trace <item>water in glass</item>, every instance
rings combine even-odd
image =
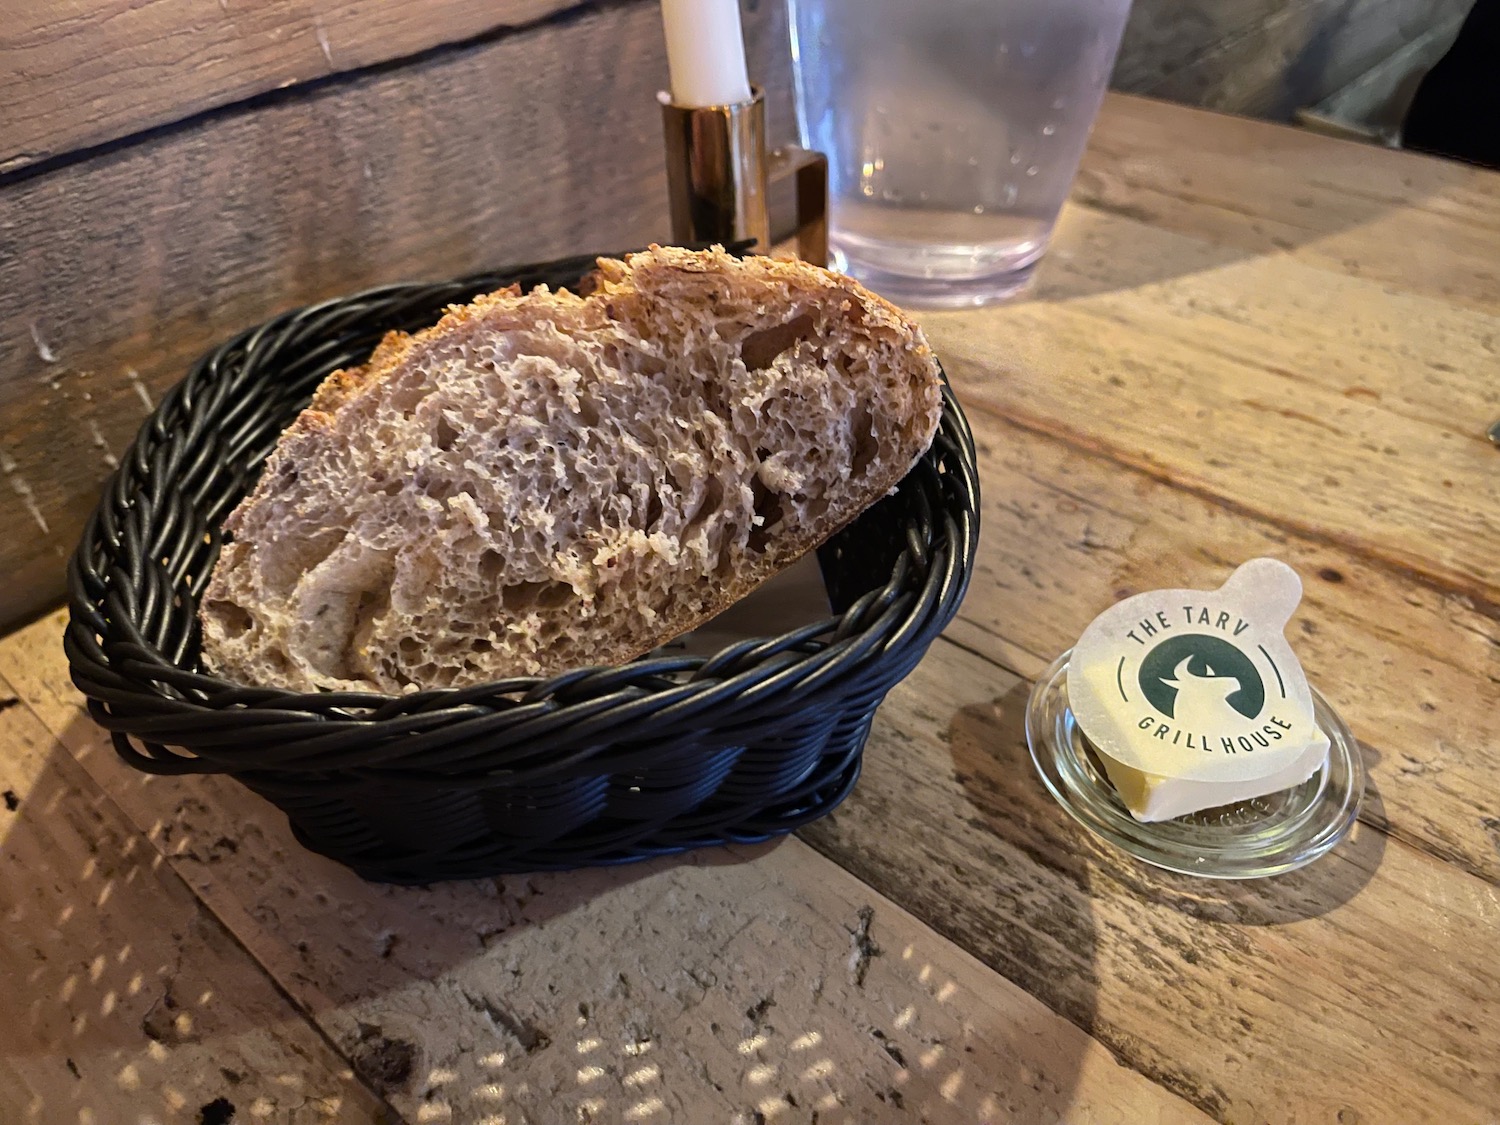
[[[892,298],[914,304],[967,305],[1005,297],[1025,285],[1049,238],[1103,97],[1129,9],[1129,0],[790,0],[799,123],[804,144],[829,156],[834,263]]]

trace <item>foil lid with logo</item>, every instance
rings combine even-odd
[[[1243,564],[1217,591],[1157,590],[1127,598],[1098,617],[1080,638],[1068,666],[1067,686],[1073,713],[1130,809],[1140,820],[1159,820],[1280,790],[1305,782],[1325,761],[1330,742],[1314,722],[1312,698],[1305,675],[1283,632],[1301,598],[1301,581],[1290,566],[1268,557]]]
[[[1263,557],[1242,565],[1216,590],[1162,589],[1131,596],[1103,612],[1037,684],[1028,707],[1027,735],[1038,770],[1054,795],[1082,823],[1143,859],[1178,870],[1223,877],[1248,877],[1292,869],[1323,853],[1351,828],[1363,790],[1363,771],[1357,744],[1327,702],[1310,686],[1284,631],[1301,601],[1302,583],[1291,566]]]

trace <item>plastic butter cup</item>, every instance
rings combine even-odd
[[[1324,736],[1311,743],[1285,766],[1247,782],[1218,782],[1166,777],[1133,768],[1107,755],[1099,756],[1105,773],[1129,811],[1138,821],[1151,822],[1173,819],[1206,809],[1224,806],[1289,789],[1305,782],[1325,764],[1331,742]]]
[[[1275,560],[1259,558],[1244,565],[1217,591],[1162,590],[1136,595],[1103,612],[1036,684],[1028,706],[1027,734],[1034,763],[1048,788],[1070,814],[1101,837],[1148,862],[1178,871],[1223,878],[1257,877],[1294,869],[1322,855],[1350,831],[1365,783],[1357,744],[1329,704],[1311,688],[1282,632],[1301,598],[1301,583],[1292,569]]]

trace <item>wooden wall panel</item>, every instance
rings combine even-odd
[[[439,276],[541,257],[639,244],[668,235],[657,91],[666,76],[657,5],[635,3],[610,7],[413,63],[205,118],[52,171],[0,184],[0,522],[8,531],[0,546],[0,626],[31,616],[61,597],[65,559],[108,474],[154,400],[208,346],[282,309],[383,281]],[[746,22],[754,71],[772,90],[773,134],[785,136],[792,123],[781,5],[764,4]]]
[[[0,36],[0,173],[12,171],[61,153],[118,138],[268,90],[397,58],[506,27],[530,23],[577,4],[577,0],[272,0],[7,0]]]
[[[108,142],[274,89],[407,57],[435,48],[597,6],[595,0],[193,0],[9,0],[0,33],[0,175],[83,147]],[[1315,103],[1427,29],[1468,9],[1469,0],[1136,0],[1115,76],[1115,87],[1215,108],[1287,119],[1295,108]],[[767,0],[742,0],[751,15]]]

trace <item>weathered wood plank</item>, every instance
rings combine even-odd
[[[393,0],[270,0],[266,2],[178,0],[12,0],[0,36],[0,53],[13,62],[0,78],[0,175],[62,153],[114,140],[278,88],[406,57],[435,47],[531,23],[583,5],[582,0],[430,0],[418,6]],[[1226,110],[1288,117],[1292,109],[1318,101],[1445,14],[1462,14],[1464,0],[1296,0],[1244,0],[1231,4],[1185,0],[1136,2],[1113,77],[1117,88]]]
[[[1500,413],[1500,365],[1490,354],[1500,336],[1500,316],[1454,309],[1428,297],[1392,293],[1286,259],[1240,258],[1170,232],[1086,216],[1074,224],[1034,301],[977,313],[934,313],[923,318],[928,335],[969,402],[1310,537],[1326,540],[1492,606],[1500,602],[1493,547],[1500,538],[1500,476],[1484,430]],[[1196,264],[1198,271],[1154,281],[1148,288],[1117,289],[1114,282],[1137,257]]]
[[[9,1123],[197,1123],[259,1120],[364,1125],[386,1118],[384,1104],[359,1082],[316,1030],[305,1020],[72,757],[60,748],[27,707],[0,687],[0,893],[0,975],[6,995],[6,1019],[0,1023],[0,1118]]]
[[[1122,596],[1151,588],[1215,588],[1239,562],[1268,554],[1288,562],[1304,577],[1305,597],[1290,636],[1309,677],[1330,697],[1363,744],[1376,800],[1365,808],[1367,821],[1436,856],[1500,885],[1500,830],[1492,788],[1500,742],[1500,623],[1458,595],[1434,590],[1318,538],[1301,536],[1037,435],[976,409],[968,412],[981,452],[983,549],[974,583],[949,636],[1026,677],[1034,677],[1075,640],[1094,616]]]
[[[840,811],[802,831],[805,839],[1101,1039],[1122,1059],[1226,1123],[1368,1121],[1426,1123],[1487,1120],[1500,1111],[1500,1082],[1490,1046],[1500,1033],[1500,890],[1362,825],[1337,850],[1305,870],[1269,880],[1220,884],[1157,871],[1094,843],[1048,796],[1033,772],[1023,736],[1027,682],[944,640],[881,709],[860,786]]]
[[[631,868],[412,888],[377,887],[295,846],[280,814],[224,778],[143,779],[124,766],[80,710],[60,653],[60,615],[0,642],[0,673],[131,815],[169,863],[410,1121],[667,1121],[970,1122],[1207,1123],[1198,1111],[1117,1063],[1078,1029],[796,840],[765,848],[724,850]],[[393,1053],[411,1063],[395,1074],[379,1064]]]
[[[1203,352],[1197,377],[1207,382],[1230,382],[1235,364],[1254,370],[1255,391],[1269,380],[1303,384],[1390,415],[1388,433],[1394,441],[1410,425],[1446,427],[1472,438],[1500,413],[1500,358],[1493,349],[1500,309],[1483,310],[1333,272],[1299,254],[1264,259],[1148,224],[1121,221],[1088,208],[1076,208],[1065,214],[1062,242],[1044,265],[1037,300],[1065,304],[1112,322],[1126,319],[1143,333]],[[1112,333],[1097,344],[1090,362],[1108,374],[1121,349]],[[1141,275],[1148,262],[1162,265],[1160,274]],[[1044,317],[1048,312],[1037,308],[1028,315]]]
[[[249,117],[206,124],[196,139],[173,136],[0,193],[0,402],[14,421],[0,452],[0,516],[42,533],[11,542],[12,582],[0,604],[0,622],[36,611],[58,593],[63,555],[151,393],[174,380],[199,349],[277,307],[404,274],[436,274],[504,259],[641,240],[661,232],[660,171],[648,91],[607,99],[624,116],[604,124],[627,141],[555,150],[545,170],[525,169],[525,156],[567,142],[536,119],[498,139],[489,124],[451,120],[447,106],[477,100],[507,65],[520,65],[525,37],[397,76],[382,76]],[[1288,130],[1129,99],[1110,100],[1079,189],[1090,210],[1105,209],[1112,222],[1072,213],[1043,272],[1044,298],[1073,305],[1114,288],[1139,318],[1195,335],[1194,359],[1256,379],[1298,357],[1296,342],[1307,334],[1340,351],[1302,349],[1313,376],[1337,381],[1353,363],[1353,377],[1337,393],[1367,397],[1366,377],[1413,384],[1400,409],[1420,395],[1450,419],[1446,396],[1463,387],[1471,405],[1497,383],[1493,322],[1467,313],[1500,311],[1500,229],[1485,217],[1500,208],[1500,176],[1408,154],[1376,153]],[[656,51],[655,23],[628,12],[609,12],[574,28],[585,54],[613,35],[626,59]],[[560,47],[526,56],[570,113],[583,112]],[[384,117],[413,100],[427,140],[392,138]],[[756,51],[773,58],[783,29],[774,21],[751,24]],[[1289,260],[1314,272],[1293,272],[1296,322],[1279,323]],[[300,137],[273,166],[263,162],[266,134]],[[617,206],[590,213],[588,183],[596,172]],[[1199,333],[1194,305],[1209,305],[1215,336]],[[477,160],[510,195],[462,171]],[[1215,354],[1216,338],[1234,344],[1237,369]],[[1437,326],[1430,335],[1404,331],[1419,316]],[[1482,410],[1461,419],[1470,432],[1487,424]],[[1433,298],[1456,308],[1401,300],[1403,294]],[[177,170],[168,177],[150,171],[154,159]],[[1095,351],[1097,326],[1076,342]],[[1260,353],[1274,350],[1282,362],[1256,364]],[[1236,326],[1248,304],[1255,307],[1254,322]]]
[[[284,308],[385,281],[440,276],[557,255],[629,247],[668,235],[657,88],[667,71],[656,6],[635,3],[473,47],[245,112],[235,112],[0,189],[0,469],[0,522],[25,530],[0,552],[9,579],[0,595],[0,623],[12,623],[53,603],[61,593],[64,560],[118,455],[133,437],[152,399],[182,376],[192,359],[223,338]],[[784,135],[794,124],[787,104],[784,11],[765,4],[746,21],[749,50],[773,92],[772,117]]]
[[[16,64],[0,77],[1,174],[79,147],[108,141],[270,90],[408,56],[431,48],[535,22],[582,5],[580,0],[433,0],[419,9],[390,0],[241,3],[225,0],[215,9],[191,0],[151,0],[85,5],[77,1],[15,0],[0,36],[0,49]],[[1355,8],[1328,0],[1245,0],[1230,5],[1178,0],[1134,4],[1113,78],[1115,88],[1236,112],[1288,112],[1273,100],[1291,97],[1290,105],[1308,104],[1440,20],[1463,15],[1464,0],[1365,0]]]
[[[1500,1108],[1500,1086],[1484,1051],[1500,1027],[1500,897],[1495,888],[1364,826],[1334,853],[1306,871],[1256,884],[1220,885],[1162,875],[1092,845],[1043,792],[1026,757],[1021,722],[1027,684],[995,665],[944,641],[883,708],[861,785],[843,810],[803,834],[821,850],[1104,1042],[1118,1058],[1225,1122],[1360,1120],[1455,1121],[1475,1108]],[[901,912],[824,867],[803,868],[790,844],[741,865],[702,855],[691,864],[415,892],[365,887],[332,865],[299,856],[273,813],[214,778],[139,783],[74,706],[55,648],[60,621],[50,618],[0,644],[0,672],[163,849],[185,878],[337,1041],[356,1050],[362,1022],[458,1077],[439,1093],[445,1103],[494,1080],[516,1096],[565,1097],[580,1081],[544,1051],[525,1056],[528,1026],[553,1043],[598,1039],[619,1054],[634,1022],[655,1029],[665,1088],[694,1089],[687,1057],[708,1067],[708,1083],[753,1095],[756,1075],[790,1075],[802,1062],[790,1048],[815,1031],[852,1085],[791,1087],[794,1101],[842,1096],[851,1120],[880,1119],[877,1029],[889,1037],[908,1003],[926,1027],[930,999],[882,994],[872,1016],[846,973],[855,911],[873,903],[877,925]],[[591,1080],[588,1106],[618,1112],[630,1072],[619,1059],[566,1062]],[[937,1062],[984,1038],[943,1031],[891,1041],[909,1064],[940,1046]],[[743,1016],[769,994],[778,1038],[757,1058],[732,1056],[761,1032]],[[486,1076],[471,1060],[488,1048],[525,1059],[521,1073]],[[500,1017],[464,1015],[465,996],[490,997],[496,978],[509,985]],[[875,929],[875,942],[887,952],[868,971],[900,968],[889,955],[912,939]],[[702,1102],[721,1115],[775,1106],[774,1086],[766,1101]],[[1017,1073],[963,1054],[964,1089],[973,1075]],[[612,953],[580,969],[575,952],[585,943]],[[579,1000],[588,1004],[593,1030],[567,1023]],[[959,980],[925,944],[912,956]],[[387,1090],[408,1115],[421,1091]],[[934,1000],[945,989],[909,966]],[[610,986],[619,971],[632,983],[629,997]],[[643,1000],[640,980],[655,980],[661,993]],[[671,1115],[691,1117],[693,1095]],[[1049,1051],[1071,1073],[1070,1054]],[[207,842],[230,838],[234,853]]]
[[[1305,131],[1116,94],[1106,100],[1073,190],[1073,201],[1124,219],[1171,230],[1245,256],[1292,257],[1326,271],[1491,312],[1500,311],[1500,222],[1500,173],[1414,154],[1337,141]],[[1120,285],[1177,277],[1201,267],[1191,255],[1186,258],[1123,262]]]
[[[271,0],[267,2],[176,0],[10,0],[0,32],[0,53],[7,61],[0,82],[0,174],[20,169],[52,156],[113,140],[273,89],[391,60],[507,27],[530,23],[578,5],[578,0],[428,0],[418,5],[392,0]]]

